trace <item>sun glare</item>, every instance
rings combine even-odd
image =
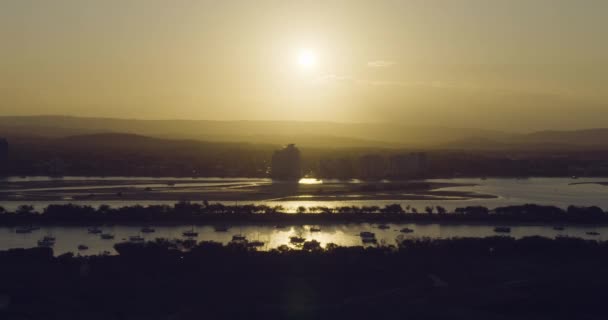
[[[312,50],[306,49],[307,50],[302,50],[298,53],[297,58],[297,62],[300,67],[304,69],[310,69],[314,67],[317,63],[317,57],[316,53]]]

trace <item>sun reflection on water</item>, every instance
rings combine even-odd
[[[318,184],[323,184],[323,180],[318,179],[314,178],[302,178],[299,180],[299,184],[305,184],[309,185]]]

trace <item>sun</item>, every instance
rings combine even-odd
[[[297,64],[303,69],[311,69],[315,67],[317,63],[317,55],[315,51],[310,49],[303,49],[298,52],[297,57]]]

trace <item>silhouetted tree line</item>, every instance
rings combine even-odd
[[[447,316],[462,319],[576,319],[584,312],[585,318],[602,319],[605,314],[605,289],[608,285],[608,243],[569,238],[552,239],[532,237],[517,240],[509,237],[404,240],[397,246],[373,247],[341,247],[327,244],[326,248],[309,250],[281,248],[266,252],[249,249],[243,246],[204,242],[193,245],[188,251],[179,250],[177,243],[161,240],[140,244],[125,243],[116,245],[119,256],[104,255],[83,257],[67,254],[55,257],[51,248],[16,249],[0,252],[0,282],[2,286],[3,306],[0,310],[1,319],[189,319],[201,317],[219,319],[261,318],[266,319],[358,319],[383,318],[443,319]]]
[[[32,205],[22,205],[11,213],[0,206],[0,224],[7,225],[30,224],[85,224],[104,223],[127,224],[156,223],[198,223],[205,224],[225,222],[238,223],[322,223],[390,221],[451,222],[504,222],[523,223],[527,222],[564,223],[608,223],[608,213],[597,207],[582,207],[570,206],[565,210],[552,206],[544,206],[531,204],[500,207],[491,210],[482,206],[471,206],[455,209],[452,213],[440,206],[428,206],[421,212],[410,206],[403,207],[399,204],[391,204],[383,207],[375,206],[348,206],[334,207],[318,206],[297,208],[296,213],[287,213],[282,206],[274,206],[247,204],[243,205],[226,205],[219,203],[209,203],[205,201],[201,203],[181,201],[173,205],[129,206],[114,208],[104,204],[97,208],[70,204],[56,204],[50,205],[40,212],[36,212]]]

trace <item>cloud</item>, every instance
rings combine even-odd
[[[454,84],[451,84],[439,81],[400,81],[378,80],[372,80],[360,79],[350,76],[339,75],[331,74],[327,74],[321,76],[316,79],[318,83],[326,84],[329,83],[347,83],[356,85],[377,86],[409,87],[422,87],[445,88],[458,87]]]
[[[367,63],[367,66],[373,68],[383,68],[392,66],[396,63],[394,61],[380,60],[374,60],[376,61],[371,61]]]

